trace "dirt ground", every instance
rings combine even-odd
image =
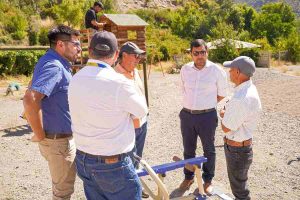
[[[267,69],[259,69],[253,79],[258,89],[263,105],[263,111],[258,128],[254,135],[254,161],[249,172],[249,184],[252,198],[261,200],[279,199],[300,200],[300,106],[299,102],[300,96],[300,77],[286,75]],[[9,97],[4,97],[5,88],[0,88],[0,178],[0,200],[51,199],[51,182],[47,164],[40,154],[36,144],[29,141],[32,133],[26,122],[19,117],[23,109],[21,100],[22,92]],[[162,73],[156,72],[150,74],[149,87],[150,107],[149,128],[145,146],[144,158],[149,164],[154,165],[171,162],[174,155],[182,156],[182,146],[178,114],[181,108],[181,96],[179,90],[179,75],[167,75],[163,78]],[[216,149],[217,153],[216,174],[214,185],[230,195],[230,189],[226,169],[222,140],[223,134],[218,126],[216,134]],[[174,191],[183,178],[182,170],[176,170],[167,174],[165,182],[170,192]],[[85,199],[81,180],[77,178],[73,199]],[[201,145],[198,143],[197,155],[202,155]],[[153,181],[147,180],[148,184],[153,185]],[[188,191],[194,192],[195,186]]]

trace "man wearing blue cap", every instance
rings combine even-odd
[[[236,199],[241,200],[250,200],[250,192],[247,186],[248,171],[253,159],[252,142],[252,135],[257,125],[259,118],[259,114],[262,108],[260,99],[256,88],[251,79],[255,71],[255,63],[251,58],[244,56],[240,56],[233,60],[224,62],[224,67],[230,68],[230,80],[236,85],[233,97],[231,99],[220,112],[222,128],[225,134],[224,141],[224,145],[228,175],[232,192]]]

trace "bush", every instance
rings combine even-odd
[[[47,46],[45,45],[49,45],[48,33],[49,31],[47,27],[41,27],[39,34],[39,41],[40,45]]]
[[[18,15],[12,16],[6,25],[6,29],[11,33],[13,38],[17,40],[21,40],[25,38],[27,34],[28,24],[27,20],[20,14]]]
[[[225,42],[220,45],[222,46],[217,46],[217,49],[212,49],[209,54],[209,59],[214,62],[221,63],[222,63],[225,61],[232,60],[238,56],[238,52],[237,51],[233,45],[231,45],[229,40],[226,40]]]
[[[259,54],[259,49],[255,48],[250,48],[252,49],[242,49],[239,53],[240,56],[247,56],[251,58],[256,62],[254,63],[257,63],[260,55]]]
[[[300,62],[300,35],[296,33],[292,34],[291,34],[287,41],[286,45],[287,53],[287,59],[293,63]]]
[[[24,75],[28,76],[32,74],[34,69],[34,67],[40,57],[45,54],[45,51],[20,51],[16,52],[12,51],[9,51],[5,52],[0,52],[0,74]]]

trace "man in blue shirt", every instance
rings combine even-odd
[[[34,134],[30,141],[34,142],[38,142],[40,151],[43,157],[47,160],[52,180],[53,199],[70,199],[71,195],[74,191],[74,185],[76,173],[74,163],[75,153],[76,149],[74,143],[72,135],[71,124],[68,101],[68,88],[71,77],[70,63],[76,60],[81,50],[80,43],[78,38],[79,32],[67,26],[61,25],[49,31],[48,36],[50,43],[50,48],[44,56],[40,58],[35,67],[31,85],[25,94],[23,101],[26,117],[32,129]]]

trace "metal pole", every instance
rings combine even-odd
[[[144,81],[145,95],[148,108],[149,106],[148,88],[147,75],[147,60],[145,59],[143,63],[143,73]]]

